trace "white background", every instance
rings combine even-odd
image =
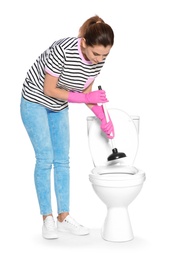
[[[155,1],[141,0],[122,1],[118,0],[112,1],[101,0],[89,1],[82,0],[76,1],[49,0],[15,1],[11,0],[0,4],[1,42],[0,70],[1,76],[1,135],[1,170],[0,195],[1,223],[0,228],[1,244],[0,259],[10,259],[15,256],[20,259],[60,259],[71,256],[86,259],[90,256],[99,258],[104,257],[108,259],[160,259],[171,257],[175,259],[185,259],[186,255],[185,249],[186,217],[185,205],[186,191],[185,149],[186,145],[185,103],[186,39],[186,9],[184,0],[159,0]],[[84,105],[70,104],[71,147],[71,215],[81,223],[91,228],[92,232],[88,237],[77,237],[67,236],[55,241],[47,241],[41,238],[41,227],[42,223],[34,187],[33,174],[35,160],[33,151],[29,140],[20,118],[19,107],[22,86],[27,70],[38,56],[42,52],[54,41],[67,36],[76,36],[81,25],[86,19],[95,14],[99,15],[114,28],[115,36],[115,44],[108,58],[100,77],[95,84],[94,89],[99,83],[106,90],[109,101],[109,106],[121,108],[129,114],[140,115],[140,145],[135,165],[146,172],[147,179],[140,194],[130,206],[129,211],[135,237],[133,241],[125,243],[112,243],[102,240],[99,232],[106,213],[105,205],[100,201],[94,192],[88,179],[88,175],[93,167],[89,152],[87,139],[86,118],[90,113]],[[54,216],[57,217],[54,197]]]

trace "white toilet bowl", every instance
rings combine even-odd
[[[118,109],[109,109],[109,113],[114,125],[115,133],[114,143],[119,152],[124,152],[127,156],[126,158],[115,160],[111,162],[107,162],[107,158],[112,152],[110,141],[105,136],[103,132],[100,129],[100,121],[95,117],[87,117],[87,123],[89,146],[94,166],[90,175],[89,173],[89,179],[96,194],[107,207],[107,213],[101,232],[102,238],[108,241],[121,242],[132,240],[134,237],[128,211],[129,204],[134,200],[141,190],[145,179],[145,173],[141,170],[133,166],[138,147],[139,117],[131,117],[123,111]]]

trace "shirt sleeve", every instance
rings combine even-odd
[[[51,75],[57,77],[59,77],[63,69],[64,61],[64,53],[62,49],[59,45],[54,45],[49,51],[46,61],[45,67],[45,71]]]

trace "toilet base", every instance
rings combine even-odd
[[[128,212],[128,209],[123,207],[121,208],[122,207],[118,208],[108,208],[107,211],[107,215],[105,219],[104,224],[102,228],[101,234],[103,239],[108,241],[115,242],[124,242],[132,240],[134,238],[131,224]]]

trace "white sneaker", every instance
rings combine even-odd
[[[47,239],[57,239],[58,237],[58,233],[55,226],[55,222],[52,216],[47,216],[45,220],[43,221],[42,232],[43,237]]]
[[[58,231],[63,232],[67,232],[77,235],[88,235],[89,233],[89,229],[83,226],[78,223],[69,215],[62,221],[64,222],[61,222],[57,221],[57,227]]]

